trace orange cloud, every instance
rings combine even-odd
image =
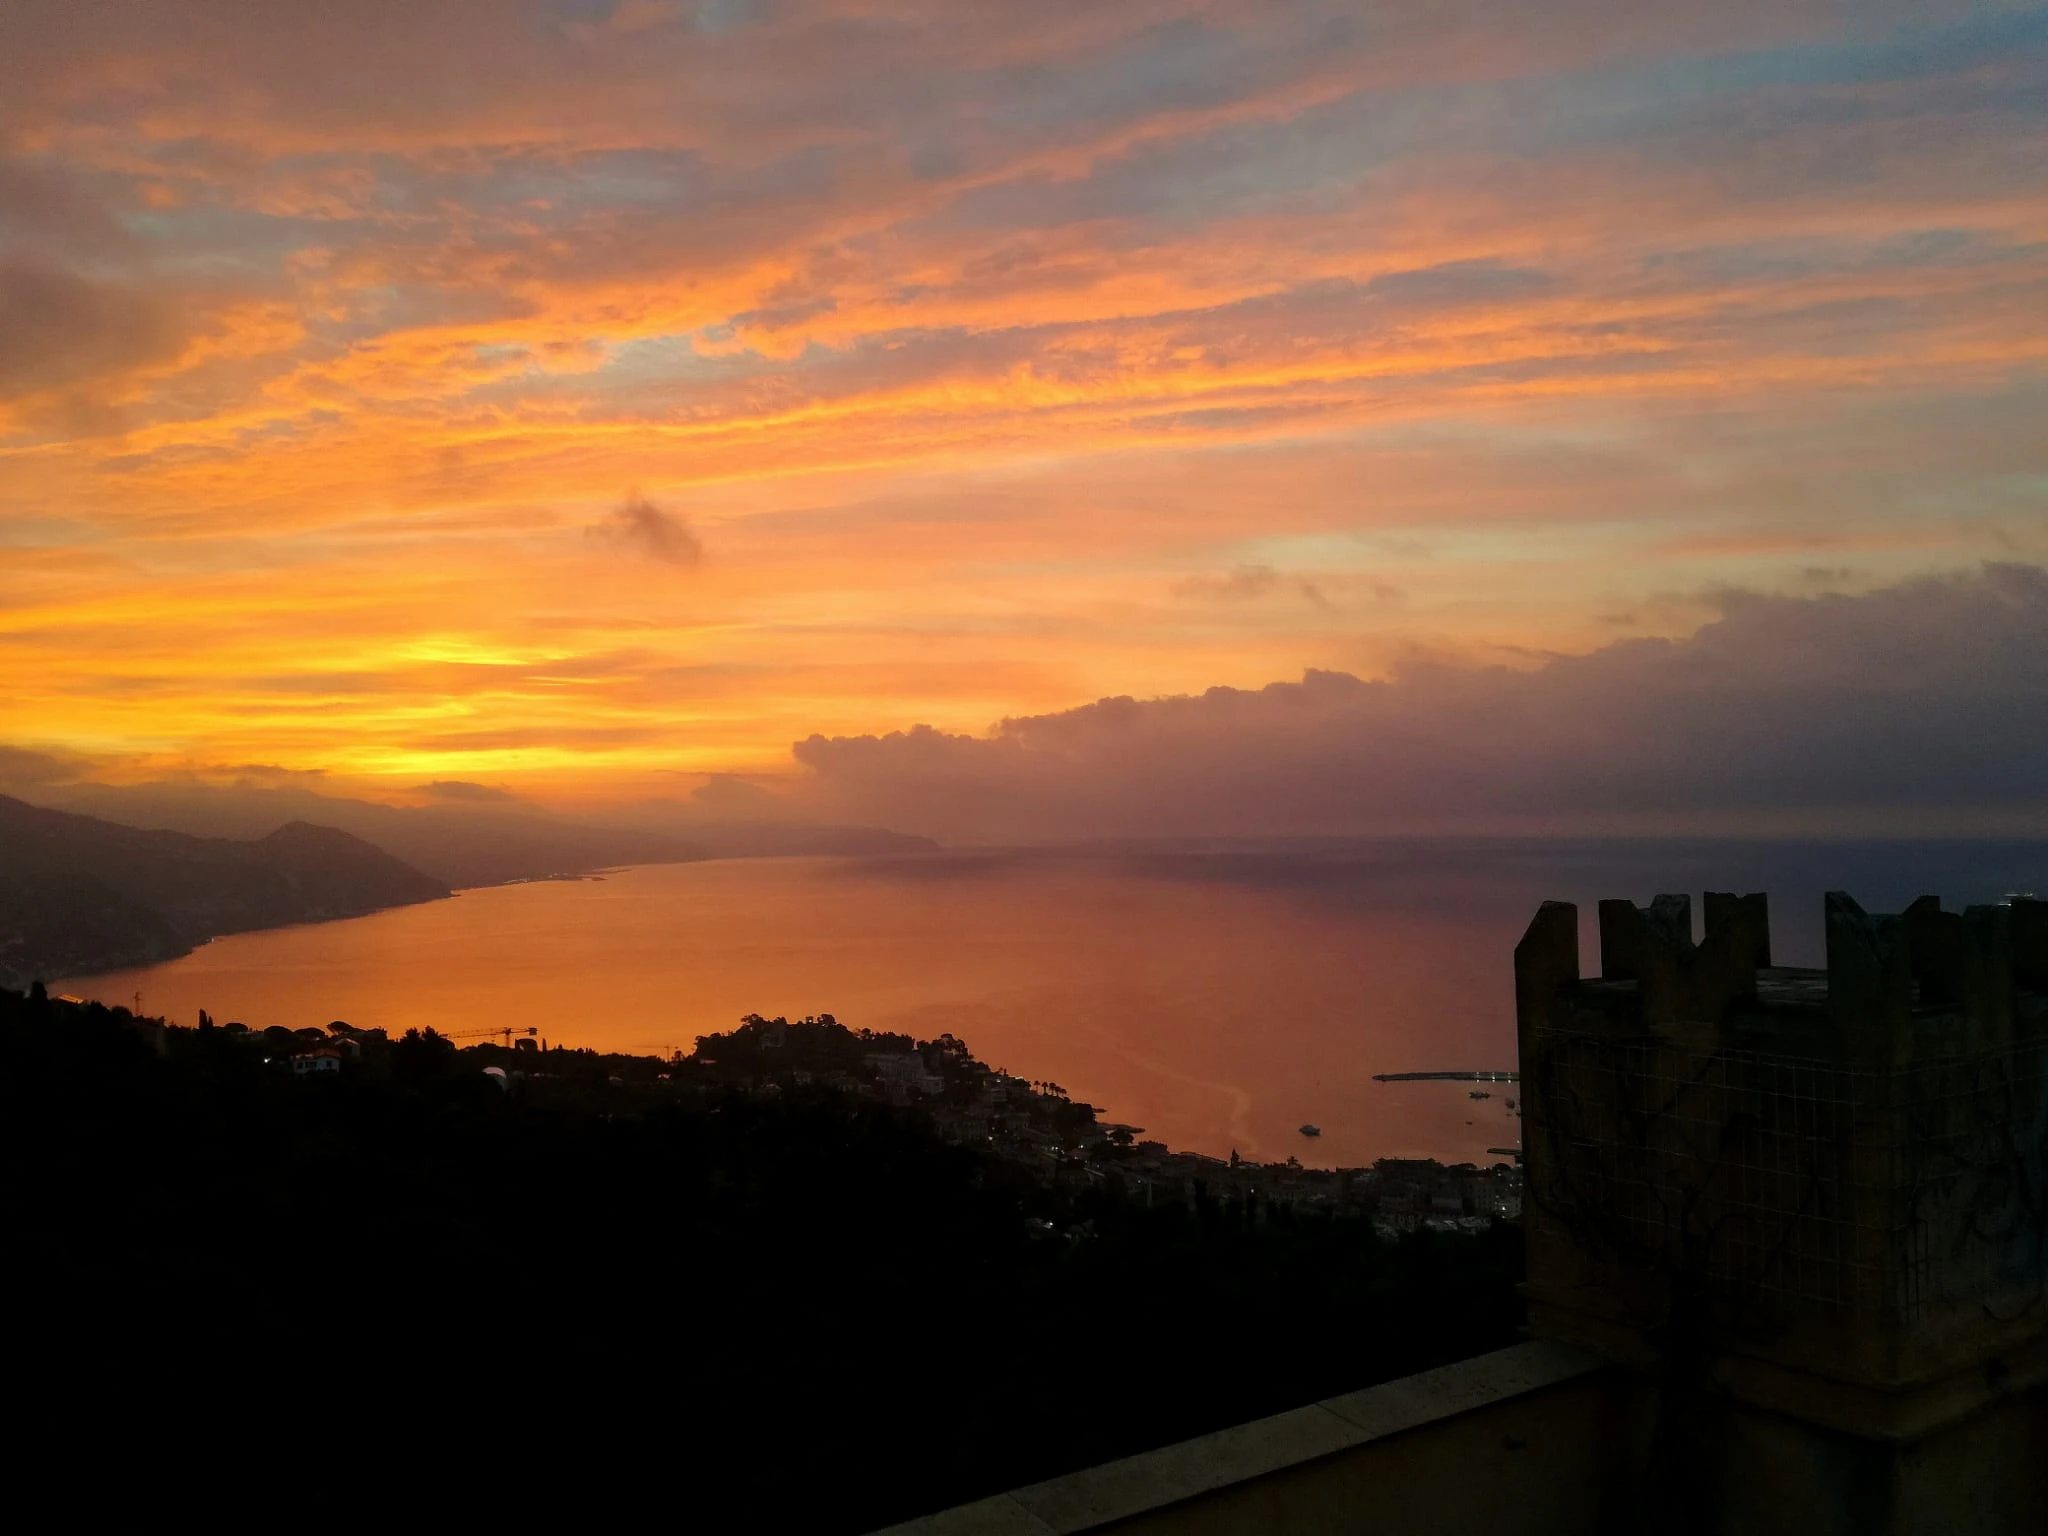
[[[1677,633],[1727,585],[1796,590],[1819,549],[1854,591],[1983,558],[2038,558],[2048,218],[2038,179],[2048,55],[2019,21],[1929,8],[1904,26],[1799,4],[1655,7],[1434,12],[1169,0],[999,8],[852,0],[763,11],[656,4],[133,4],[113,27],[81,7],[24,0],[0,25],[0,529],[0,735],[83,751],[347,770],[412,783],[493,775],[574,787],[680,768],[779,769],[789,740],[925,720],[956,731],[1106,693],[1253,684],[1311,666],[1381,676],[1417,652],[1472,658],[1593,649],[1615,626]],[[712,550],[679,581],[674,559],[619,560],[618,541],[654,554]],[[1221,598],[1241,571],[1278,573],[1255,602]]]

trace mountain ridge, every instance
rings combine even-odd
[[[167,960],[221,934],[356,915],[450,896],[450,887],[341,829],[300,821],[287,823],[256,839],[211,838],[138,827],[0,797],[0,981],[46,979]]]
[[[225,786],[149,782],[119,786],[80,781],[28,790],[39,804],[137,827],[170,830],[193,836],[257,839],[292,821],[340,829],[455,889],[638,865],[727,857],[867,854],[928,850],[938,846],[932,839],[882,828],[789,821],[717,819],[678,803],[653,802],[617,808],[588,821],[523,802],[400,806],[324,793],[299,787]]]

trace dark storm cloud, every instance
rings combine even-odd
[[[1699,815],[1851,810],[1874,830],[1912,831],[1915,816],[1973,810],[2041,816],[2048,804],[2048,570],[2011,564],[1849,596],[1721,595],[1719,618],[1683,640],[1627,640],[1527,671],[1421,664],[1382,682],[1315,670],[1298,682],[1150,700],[1115,698],[1056,714],[1008,720],[984,738],[919,728],[884,736],[812,737],[794,747],[816,801],[830,812],[948,836],[1350,832],[1511,822],[1560,825],[1647,814],[1681,824]]]

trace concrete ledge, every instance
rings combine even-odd
[[[1572,1346],[1552,1341],[1533,1341],[964,1505],[895,1526],[880,1536],[1066,1536],[1144,1521],[1142,1517],[1214,1498],[1226,1491],[1373,1450],[1374,1443],[1427,1432],[1493,1408],[1590,1378],[1605,1369],[1596,1358]],[[1189,1508],[1189,1530],[1211,1524]]]

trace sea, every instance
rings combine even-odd
[[[1687,891],[1707,889],[1771,892],[1776,963],[1822,963],[1822,892],[1847,888],[1874,911],[1893,911],[1925,890],[1954,907],[2048,887],[2048,843],[1867,840],[1853,843],[1514,839],[1386,839],[949,850],[877,857],[748,859],[640,866],[588,878],[495,886],[364,917],[221,937],[170,963],[62,981],[60,988],[190,1024],[200,1011],[253,1025],[431,1028],[474,1041],[486,1030],[532,1028],[550,1044],[668,1055],[749,1015],[831,1014],[847,1026],[964,1039],[980,1060],[1065,1091],[1178,1150],[1350,1167],[1392,1155],[1486,1162],[1518,1144],[1513,1083],[1375,1082],[1376,1073],[1513,1070],[1512,947],[1542,899],[1580,903],[1583,968],[1596,973],[1595,901]]]

